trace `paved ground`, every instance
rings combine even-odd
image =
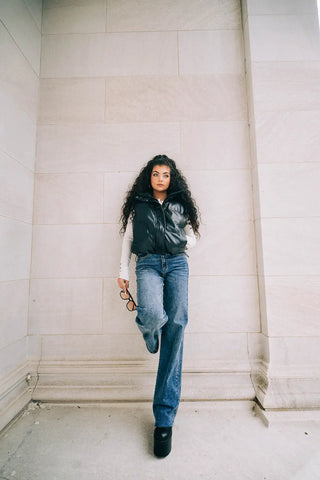
[[[21,417],[0,435],[0,479],[35,480],[154,480],[194,480],[198,479],[239,480],[320,480],[320,422],[307,421],[280,423],[268,428],[252,412],[252,402],[206,402],[202,403],[181,403],[173,432],[173,449],[170,455],[164,459],[154,458],[152,452],[153,419],[150,404],[144,403],[89,405],[73,405],[31,404]]]

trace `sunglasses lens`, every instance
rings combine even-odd
[[[133,301],[129,301],[127,304],[127,307],[129,311],[131,311],[135,310],[135,306]]]
[[[123,300],[125,300],[129,299],[129,294],[126,292],[122,291],[121,290],[120,295]]]

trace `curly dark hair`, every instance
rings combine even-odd
[[[198,207],[195,201],[192,197],[186,179],[176,165],[175,161],[163,154],[161,155],[157,155],[148,162],[140,171],[132,186],[127,192],[121,211],[120,222],[122,226],[120,232],[124,234],[129,219],[134,216],[135,199],[138,194],[147,193],[153,194],[153,190],[151,186],[151,174],[155,165],[167,165],[170,169],[170,182],[167,194],[179,192],[179,200],[185,210],[187,221],[192,227],[195,234],[199,237],[200,215]]]

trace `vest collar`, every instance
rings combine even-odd
[[[147,202],[154,203],[154,202],[159,203],[157,199],[153,197],[152,193],[146,192],[144,193],[142,193],[135,196],[136,200],[143,201]],[[172,192],[168,195],[167,196],[163,202],[163,204],[182,192],[182,190],[177,190],[179,191]]]

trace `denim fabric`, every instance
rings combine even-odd
[[[161,341],[159,364],[153,402],[153,410],[155,418],[155,425],[159,427],[168,427],[173,425],[179,404],[181,391],[181,381],[183,350],[184,331],[188,321],[188,283],[189,271],[187,259],[185,253],[173,255],[169,254],[162,255],[156,254],[138,255],[136,267],[137,289],[137,316],[136,321],[145,341],[148,350],[155,354]]]

